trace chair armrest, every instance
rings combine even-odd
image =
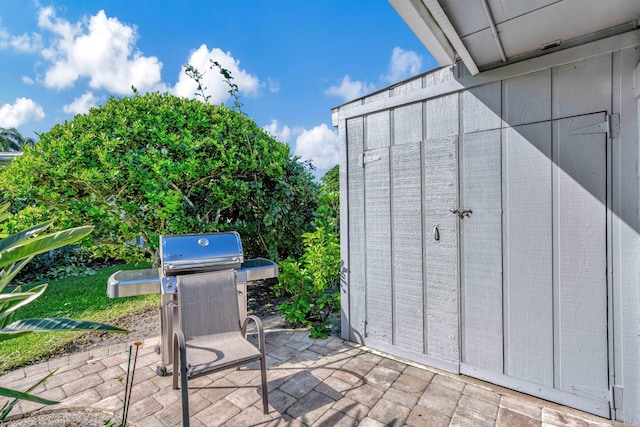
[[[249,321],[252,320],[256,325],[258,332],[259,349],[264,353],[264,330],[263,325],[261,319],[254,315],[248,315],[245,319],[242,326],[241,333],[242,331],[242,335],[246,340],[246,331]]]
[[[178,389],[178,382],[179,372],[183,382],[183,389],[186,384],[186,341],[182,330],[179,329],[174,332],[173,347],[174,345],[173,360],[173,389]]]
[[[179,350],[181,351],[186,348],[186,340],[183,331],[179,329],[178,329],[174,331],[174,343],[177,344]]]
[[[250,320],[252,320],[256,325],[259,334],[263,334],[264,329],[263,326],[261,319],[254,315],[248,315],[244,320],[242,327],[242,334],[246,339],[246,330]]]

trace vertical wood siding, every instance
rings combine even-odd
[[[611,102],[611,53],[558,67],[552,69],[553,76],[552,83],[553,102],[552,109],[554,119],[598,112],[610,111]]]
[[[503,100],[503,116],[504,126],[514,127],[519,125],[551,120],[551,69],[550,69],[510,79],[504,81],[502,94]]]
[[[350,305],[350,293],[351,289],[349,275],[349,208],[348,185],[348,174],[349,170],[348,161],[348,148],[346,120],[343,119],[338,127],[338,134],[340,150],[339,155],[339,185],[342,190],[339,196],[340,208],[339,212],[340,216],[340,291],[341,302],[340,307],[341,338],[345,340],[350,340],[350,326],[351,322]]]
[[[640,182],[637,177],[639,152],[638,141],[639,120],[638,99],[632,94],[640,92],[633,73],[628,70],[635,70],[640,76],[640,49],[628,49],[614,54],[613,81],[613,112],[620,114],[620,132],[612,141],[612,205],[614,214],[612,218],[613,251],[611,257],[614,282],[613,300],[614,348],[615,374],[617,381],[624,383],[623,405],[617,408],[617,419],[640,425],[640,353],[640,335],[638,331],[640,323],[640,287],[637,282],[640,275],[640,220],[638,199],[632,196],[640,194]]]
[[[423,121],[423,103],[416,103],[394,109],[394,128],[394,145],[398,145],[422,141]],[[414,178],[420,175],[420,169],[414,170]]]
[[[347,189],[349,202],[348,226],[349,240],[349,263],[347,267],[349,278],[349,308],[350,328],[349,332],[350,340],[359,343],[363,343],[366,316],[365,307],[366,307],[365,292],[366,279],[365,272],[365,204],[364,171],[361,165],[364,142],[364,131],[363,117],[346,120],[348,183]]]
[[[393,310],[395,314],[394,334],[395,344],[403,348],[419,352],[424,352],[423,330],[424,332],[422,248],[422,201],[420,173],[421,167],[421,141],[392,147],[392,160],[393,240]]]
[[[447,138],[427,140],[424,146],[424,210],[425,214],[424,225],[424,253],[426,297],[424,302],[426,315],[426,354],[439,359],[458,362],[459,358],[458,261],[458,240],[457,217],[449,211],[458,207],[458,136],[451,136]],[[439,241],[434,239],[434,227],[439,229]]]
[[[611,385],[624,386],[624,408],[618,407],[615,416],[638,423],[640,415],[637,399],[640,395],[638,322],[640,309],[637,303],[640,236],[638,161],[638,105],[633,70],[640,60],[639,49],[627,49],[523,74],[526,63],[515,64],[509,78],[499,81],[500,70],[493,70],[473,79],[456,66],[436,70],[358,101],[363,108],[353,107],[352,112],[366,115],[345,120],[347,146],[349,315],[350,339],[420,360],[451,361],[446,369],[462,372],[606,416]],[[596,128],[583,135],[575,130],[600,123],[612,112],[620,115],[620,135],[607,136]],[[450,210],[471,209],[471,215],[460,220]],[[475,86],[454,93],[466,82]],[[438,227],[439,241],[434,238],[434,227]]]
[[[497,129],[501,127],[501,82],[497,82],[490,84],[474,88],[463,92],[462,118],[462,129],[463,133],[470,133],[492,129]]]
[[[462,358],[465,363],[481,368],[502,372],[503,368],[502,263],[501,186],[501,139],[500,129],[463,135],[461,154],[462,161],[461,182],[461,208],[473,210],[471,216],[461,220],[461,248],[464,267],[462,274],[462,305],[463,309],[462,328]]]
[[[514,377],[553,387],[553,301],[552,272],[552,205],[551,188],[552,172],[551,149],[551,121],[503,129],[504,257],[505,309],[505,373]]]
[[[392,340],[393,314],[392,307],[391,240],[391,209],[389,147],[365,151],[365,157],[381,158],[365,164],[365,222],[366,244],[366,280],[367,334],[369,338],[391,344]]]
[[[383,111],[381,112],[368,115],[365,119],[366,136],[365,149],[369,150],[377,148],[386,147],[390,145],[390,111]]]
[[[441,138],[459,134],[459,117],[458,94],[455,94],[437,98],[427,101],[426,106],[427,123],[426,138],[429,140]]]
[[[555,377],[556,387],[569,392],[577,390],[578,394],[591,394],[598,389],[604,392],[608,389],[607,317],[606,256],[606,134],[571,135],[572,131],[604,120],[604,114],[593,115],[555,121],[553,129],[554,187],[554,256],[555,314],[556,366]]]

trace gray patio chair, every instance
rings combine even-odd
[[[183,425],[189,426],[188,389],[188,380],[197,376],[233,367],[238,369],[242,365],[259,360],[261,369],[263,412],[268,414],[268,398],[263,325],[259,318],[251,315],[246,317],[241,328],[234,269],[206,273],[182,275],[177,277],[180,328],[174,332],[173,388],[178,389],[178,377],[180,377],[182,399]],[[258,332],[258,348],[246,339],[246,331],[249,320],[255,321]]]

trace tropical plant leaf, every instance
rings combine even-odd
[[[11,398],[30,401],[42,404],[49,405],[55,404],[59,402],[57,402],[45,399],[26,393],[21,392],[14,390],[2,387],[0,387],[0,396],[3,396]]]
[[[9,218],[12,215],[8,212],[0,212],[0,222],[2,222]]]
[[[5,250],[9,248],[17,243],[27,239],[38,235],[39,233],[53,224],[53,220],[51,220],[46,222],[39,224],[17,233],[11,235],[4,239],[0,241],[0,252]]]
[[[43,383],[58,371],[59,368],[56,368],[34,384],[30,387],[23,393],[30,394],[36,388]],[[5,419],[8,414],[10,413],[13,408],[22,398],[14,398],[14,400],[9,403],[5,406],[0,414],[0,421]],[[58,403],[57,401],[52,403]]]
[[[91,226],[79,227],[44,235],[39,233],[51,225],[53,221],[48,221],[8,237],[0,241],[0,326],[0,341],[12,339],[26,334],[62,331],[93,331],[128,332],[123,329],[99,323],[62,318],[28,319],[20,320],[4,326],[10,319],[12,314],[21,307],[30,303],[42,295],[47,288],[47,284],[38,285],[24,293],[19,286],[9,293],[1,293],[10,281],[35,255],[55,249],[76,241],[88,235],[93,230]],[[0,395],[14,399],[10,403],[6,403],[0,411],[0,420],[3,420],[21,399],[48,405],[58,403],[53,401],[31,395],[30,392],[47,380],[53,372],[31,386],[25,393],[5,388],[0,388]],[[6,219],[7,203],[0,207],[0,221]]]
[[[11,204],[10,202],[7,202],[1,205],[0,206],[0,213],[5,213],[3,212],[7,211]]]
[[[33,331],[25,330],[27,331],[17,331],[13,332],[9,331],[5,332],[4,333],[2,329],[0,329],[0,342],[6,341],[17,338],[21,336],[26,335],[33,333]]]
[[[16,332],[28,331],[36,333],[66,331],[105,331],[121,333],[128,333],[127,330],[113,326],[95,322],[86,321],[64,318],[44,318],[40,319],[25,319],[14,322],[4,328],[0,329],[0,334]]]
[[[0,292],[2,292],[10,282],[33,258],[33,256],[25,258],[14,264],[9,265],[0,270]]]
[[[36,286],[27,292],[22,292],[4,293],[0,294],[0,319],[6,317],[17,310],[19,308],[33,301],[43,294],[48,285],[46,284],[43,284]]]
[[[29,256],[34,256],[41,253],[67,245],[81,239],[89,234],[93,228],[92,226],[82,226],[45,235],[36,237],[28,240],[21,244],[13,246],[4,251],[0,251],[0,268],[20,260]]]

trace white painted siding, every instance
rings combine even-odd
[[[424,203],[424,253],[426,297],[424,302],[426,315],[426,352],[429,356],[446,361],[455,362],[459,361],[459,333],[458,260],[458,218],[449,211],[458,207],[458,135],[446,138],[426,140],[424,148],[424,186],[425,190]],[[437,226],[439,240],[435,240],[434,233]]]
[[[606,139],[604,134],[571,135],[572,131],[602,121],[604,113],[554,121],[553,133],[554,223],[554,296],[555,326],[554,336],[556,349],[555,372],[555,387],[579,395],[592,395],[599,389],[604,396],[608,388],[607,297],[606,274],[606,183]]]
[[[389,147],[365,151],[364,179],[365,183],[365,242],[366,278],[367,282],[366,293],[366,334],[371,339],[390,344],[393,338],[393,315],[392,304],[393,298],[391,262],[391,209]],[[378,160],[367,162],[367,157]]]
[[[553,371],[554,352],[552,263],[552,193],[551,121],[503,129],[504,243],[505,310],[505,374],[551,387],[553,386]]]
[[[422,352],[424,345],[423,333],[424,327],[422,248],[422,197],[420,176],[421,162],[420,141],[409,144],[392,147],[392,169],[393,233],[392,237],[393,247],[392,255],[393,263],[393,311],[395,315],[394,332],[395,344],[405,349]]]
[[[502,372],[503,366],[502,267],[501,178],[501,138],[500,129],[463,135],[461,151],[461,187],[460,208],[469,209],[473,212],[461,221],[461,235],[460,240],[463,268],[461,274],[462,304],[462,362],[477,367]]]
[[[456,372],[458,363],[464,373],[606,416],[613,384],[625,390],[613,415],[621,420],[640,424],[640,303],[640,257],[640,204],[638,100],[634,98],[634,69],[640,60],[640,34],[619,36],[481,74],[474,78],[455,66],[435,71],[335,111],[347,128],[348,244],[349,338],[424,363],[448,361],[444,368]],[[620,125],[607,139],[604,126],[591,128],[586,135],[574,134],[576,129],[604,122],[608,114],[618,114]],[[472,209],[470,216],[460,220],[450,210]],[[618,52],[614,41],[634,45]]]
[[[365,215],[364,170],[361,163],[364,146],[363,118],[359,117],[346,120],[347,156],[347,172],[348,218],[341,217],[341,221],[347,221],[348,227],[347,234],[349,239],[347,248],[342,247],[343,257],[345,252],[348,252],[348,263],[346,269],[348,276],[349,311],[348,315],[350,324],[347,335],[351,341],[361,343],[364,339],[366,314],[365,310],[366,304],[364,283],[366,283],[365,266],[366,253],[365,242]]]

